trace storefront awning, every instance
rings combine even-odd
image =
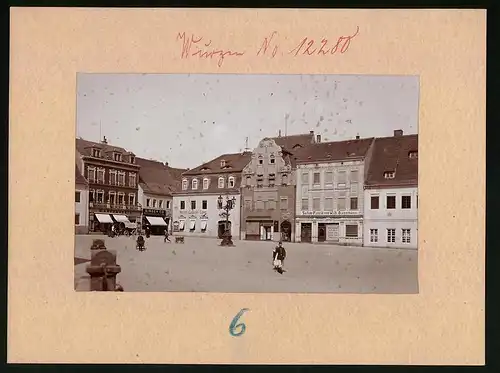
[[[146,216],[147,221],[153,226],[167,226],[167,224],[164,220],[164,219],[160,217],[156,217]]]
[[[179,229],[182,230],[183,230],[185,225],[185,221],[183,220],[181,220],[179,225]]]
[[[207,221],[205,220],[203,221],[201,221],[201,228],[202,230],[206,230],[207,226]]]
[[[113,223],[113,221],[110,215],[108,214],[95,214],[96,219],[101,223]]]
[[[195,228],[196,220],[190,220],[190,230],[194,230]]]
[[[124,215],[113,214],[114,219],[118,222],[129,223],[130,223],[129,219]]]

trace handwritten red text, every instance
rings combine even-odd
[[[358,35],[359,31],[359,26],[358,26],[355,33],[351,35],[347,36],[340,36],[334,43],[330,43],[328,39],[324,38],[319,42],[313,39],[306,37],[293,49],[288,53],[294,56],[303,55],[332,55],[338,52],[342,54],[348,50],[351,43],[352,39]]]
[[[182,42],[181,55],[181,59],[187,59],[191,57],[195,57],[209,59],[216,59],[218,67],[221,67],[226,57],[238,57],[243,56],[245,52],[227,50],[215,48],[212,45],[212,40],[207,41],[202,37],[196,37],[193,35],[187,37],[185,31],[177,35],[177,40]]]
[[[274,58],[276,56],[278,49],[278,45],[275,44],[273,40],[274,37],[277,36],[277,32],[275,30],[270,36],[265,38],[260,48],[257,53],[257,56],[266,55],[267,55],[268,49],[271,48],[271,56]]]

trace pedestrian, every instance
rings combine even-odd
[[[277,271],[277,272],[281,274],[286,271],[283,269],[284,263],[284,261],[286,257],[286,251],[284,247],[282,245],[282,241],[280,240],[278,244],[273,251],[273,269]]]
[[[166,241],[171,242],[169,239],[168,229],[165,229],[164,232],[164,244]]]

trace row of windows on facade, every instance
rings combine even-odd
[[[97,190],[89,189],[89,202],[102,203],[108,203],[111,205],[124,205],[128,203],[128,205],[135,205],[135,194],[130,193],[127,200],[125,193],[121,192],[109,191],[106,196],[105,191],[101,190]],[[75,202],[79,203],[81,200],[80,192],[78,190],[75,194]]]
[[[269,157],[268,162],[270,164],[276,164],[275,157],[272,153]],[[258,157],[258,163],[259,165],[263,165],[264,161],[263,157],[264,156],[260,155]]]
[[[320,185],[322,184],[327,185],[333,185],[335,180],[337,184],[344,184],[348,182],[359,182],[359,170],[351,170],[349,179],[347,176],[347,170],[339,170],[335,179],[334,178],[334,171],[324,171],[323,176],[323,184],[322,181],[322,172],[316,171],[312,173],[312,177],[310,180],[310,172],[302,172],[301,177],[301,184],[304,185]]]
[[[114,161],[121,162],[123,161],[123,156],[122,154],[117,152],[113,152],[113,156],[112,158]],[[100,149],[93,148],[91,153],[92,155],[92,157],[100,158],[102,153]],[[131,155],[129,155],[128,160],[131,164],[134,164],[135,162],[135,156]]]
[[[208,208],[208,201],[206,200],[202,200],[201,207],[202,210],[207,210]],[[195,200],[191,200],[190,203],[191,210],[196,210],[197,206],[197,201]],[[186,201],[182,200],[180,202],[180,210],[186,210]],[[228,206],[226,206],[230,209],[234,208],[233,207],[233,203],[232,200],[230,200],[226,201],[226,202]],[[217,208],[222,210],[223,206],[223,202],[221,201],[217,201]]]
[[[244,202],[244,206],[246,210],[275,210],[277,207],[277,201],[273,200],[257,200],[253,201],[251,198],[245,198]],[[280,210],[288,210],[289,205],[288,204],[288,197],[281,197],[279,203],[280,201],[280,207],[279,205]]]
[[[401,198],[400,209],[412,209],[412,195],[402,195]],[[386,198],[386,206],[385,204],[386,209],[396,209],[396,195],[387,195]],[[370,207],[373,210],[379,209],[380,205],[379,196],[371,196],[371,200]],[[417,195],[415,207],[418,208],[418,197]]]
[[[392,228],[388,228],[390,229],[386,229],[386,243],[396,243],[396,229]],[[401,234],[400,239],[401,237],[401,243],[411,243],[411,229],[401,229]],[[370,241],[371,243],[375,243],[379,242],[379,234],[378,229],[370,229]]]
[[[88,167],[87,171],[88,173],[87,178],[90,183],[106,184],[106,170],[103,168]],[[109,170],[108,184],[111,185],[122,186],[126,186],[125,177],[126,173],[123,171]],[[136,178],[136,173],[130,172],[128,178],[129,182],[127,186],[135,188],[137,183]]]
[[[168,200],[163,201],[165,200],[151,198],[147,198],[146,201],[146,207],[149,207],[162,209],[164,208],[169,209],[170,207],[170,201]]]
[[[276,175],[273,173],[269,173],[267,177],[267,185],[270,187],[274,187],[276,184]],[[257,188],[265,187],[264,186],[264,175],[262,174],[256,174],[256,182],[255,184]],[[281,177],[281,185],[287,185],[288,183],[288,175],[284,173]],[[252,178],[249,174],[246,177],[246,183],[245,185],[249,187],[252,186]]]
[[[198,183],[199,183],[198,179],[192,179],[191,182],[191,189],[193,190],[197,190],[198,188]],[[228,179],[228,187],[230,188],[234,188],[235,186],[235,179],[232,175]],[[225,186],[225,180],[223,177],[219,177],[218,182],[218,188],[224,188]],[[210,184],[210,179],[204,177],[203,182],[203,189],[208,189]],[[187,190],[188,188],[188,181],[189,180],[186,179],[182,180],[182,190]]]
[[[337,202],[336,206],[336,210],[343,211],[347,209],[346,202],[347,198],[343,197],[333,199],[335,198],[324,198],[324,204],[323,202],[324,211],[333,211],[335,206],[334,205],[334,199]],[[358,197],[353,197],[348,199],[349,201],[349,210],[358,210]],[[320,211],[321,207],[321,198],[312,198],[312,210],[315,211]],[[311,210],[310,207],[310,198],[303,198],[301,202],[301,208],[303,211],[307,211]]]

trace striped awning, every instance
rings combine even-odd
[[[110,215],[108,214],[97,214],[96,212],[95,216],[97,220],[101,223],[113,223],[113,221]]]
[[[160,217],[156,217],[146,216],[146,218],[150,225],[155,226],[167,226],[167,224],[164,220],[164,219]]]

